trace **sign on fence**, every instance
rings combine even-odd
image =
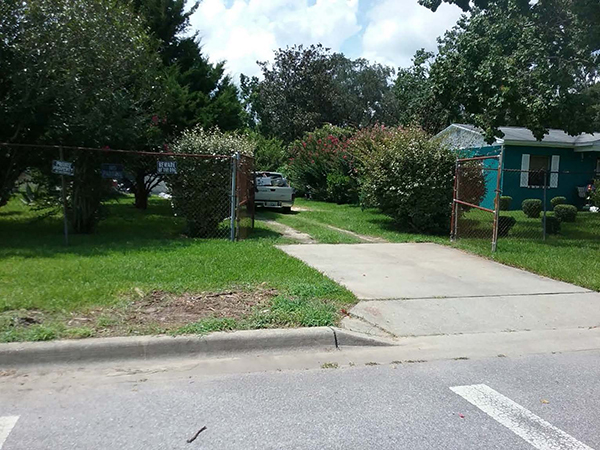
[[[177,174],[177,165],[176,161],[157,161],[157,173],[160,174]]]
[[[124,175],[123,176],[124,169],[122,164],[103,163],[101,166],[101,174],[102,178],[115,179],[122,179]]]
[[[72,163],[65,161],[57,160],[53,160],[52,168],[52,172],[56,174],[73,176],[74,174],[74,168]]]

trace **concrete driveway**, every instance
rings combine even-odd
[[[362,301],[351,310],[352,317],[344,320],[343,326],[357,331],[398,336],[501,332],[550,329],[569,329],[600,326],[600,294],[574,285],[557,281],[507,266],[448,247],[429,243],[386,244],[318,245],[292,245],[279,247],[285,252],[300,259],[351,290]]]

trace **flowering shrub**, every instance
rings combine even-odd
[[[448,233],[450,221],[454,172],[456,156],[451,150],[430,139],[426,133],[416,128],[373,131],[378,138],[362,144],[361,159],[361,197],[364,203],[370,206],[375,206],[394,219],[398,226],[413,231],[432,233]]]
[[[207,155],[223,155],[223,158],[174,157],[177,164],[177,174],[164,176],[170,189],[174,211],[179,216],[185,217],[187,225],[187,234],[192,237],[218,237],[220,224],[230,215],[231,165],[231,156],[237,152],[241,154],[249,155],[253,154],[254,145],[251,139],[244,135],[223,133],[216,129],[208,131],[200,127],[184,132],[172,148],[173,153]]]
[[[360,187],[364,178],[368,178],[369,162],[373,154],[377,152],[385,152],[392,144],[397,135],[401,132],[401,128],[387,127],[380,125],[376,125],[371,127],[361,129],[355,133],[349,142],[349,150],[354,158],[354,162]],[[376,207],[377,205],[373,198],[370,198],[359,186],[360,199],[363,206],[371,206]]]
[[[358,185],[356,175],[356,169],[353,156],[348,150],[349,138],[351,134],[350,130],[328,125],[306,134],[302,140],[298,140],[291,144],[288,151],[290,155],[288,166],[290,180],[300,195],[306,194],[315,199],[340,203],[350,203],[358,201]]]

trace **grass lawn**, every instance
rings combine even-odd
[[[562,223],[560,235],[548,235],[546,241],[543,241],[541,219],[533,219],[526,217],[522,211],[511,211],[500,214],[514,217],[517,221],[515,226],[509,233],[509,237],[499,238],[497,253],[490,254],[490,238],[460,239],[458,245],[462,248],[503,263],[528,270],[539,274],[585,287],[600,292],[600,215],[587,212],[579,212],[575,223]],[[471,214],[480,218],[477,213]]]
[[[497,253],[491,254],[492,218],[490,214],[473,210],[464,218],[471,223],[470,238],[459,239],[455,246],[505,264],[521,268],[546,276],[600,291],[600,214],[579,212],[575,223],[563,223],[560,235],[548,237],[546,241],[542,241],[541,219],[529,219],[520,211],[503,212],[502,215],[512,215],[517,219],[517,223],[506,238],[500,238]],[[359,206],[341,205],[298,199],[295,204],[303,210],[290,215],[273,212],[266,213],[273,219],[308,233],[321,242],[339,243],[352,236],[319,235],[321,229],[332,231],[325,226],[330,225],[364,235],[380,237],[392,242],[434,242],[450,246],[449,238],[444,236],[432,236],[402,232],[395,229],[391,219],[377,211],[372,209],[362,210]],[[308,226],[318,230],[313,234]]]
[[[410,233],[399,231],[390,218],[375,209],[363,209],[359,206],[353,205],[344,205],[301,199],[297,199],[294,204],[302,210],[288,214],[283,214],[272,211],[259,212],[260,214],[307,233],[321,243],[357,243],[361,240],[326,227],[330,225],[362,235],[382,238],[391,242],[431,242],[446,243],[449,239],[444,236],[432,236],[415,233]]]
[[[181,236],[182,221],[172,216],[169,202],[153,198],[147,211],[136,211],[129,197],[107,205],[104,218],[95,234],[71,236],[69,247],[63,244],[61,216],[54,216],[41,219],[18,200],[14,200],[0,210],[0,341],[34,340],[119,334],[200,332],[227,329],[291,326],[331,325],[339,321],[340,309],[357,301],[352,294],[315,270],[277,249],[274,244],[285,243],[280,234],[258,225],[250,240],[234,243],[223,240],[190,239]],[[217,293],[231,290],[235,299],[247,292],[268,291],[252,310],[226,316],[217,309],[213,316],[202,314],[202,321],[183,324],[166,321],[126,323],[135,313],[139,301],[155,314],[157,291],[167,302],[180,300],[191,293]]]
[[[356,299],[351,293],[323,275],[277,249],[274,245],[290,242],[258,221],[250,240],[234,243],[223,240],[190,239],[181,235],[182,220],[173,216],[168,201],[151,199],[147,212],[133,209],[131,197],[106,205],[105,216],[95,234],[72,236],[68,247],[63,244],[61,216],[41,218],[16,199],[0,210],[0,342],[98,336],[169,333],[175,334],[269,327],[334,325]],[[600,215],[580,212],[575,223],[563,223],[561,234],[542,241],[540,219],[527,219],[521,211],[502,213],[516,217],[517,223],[507,238],[501,238],[495,255],[490,252],[491,216],[470,211],[464,219],[471,223],[472,238],[458,240],[455,246],[503,263],[600,291]],[[361,239],[332,229],[328,225],[363,235],[382,238],[391,242],[434,242],[450,245],[448,237],[408,233],[397,230],[389,218],[375,210],[298,199],[296,205],[302,210],[290,214],[262,210],[260,214],[309,234],[321,243],[357,243]]]

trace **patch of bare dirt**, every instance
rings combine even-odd
[[[153,291],[146,294],[136,289],[136,297],[119,306],[97,307],[89,310],[64,314],[50,313],[34,310],[20,310],[0,315],[5,327],[28,327],[34,325],[52,323],[63,323],[67,329],[63,338],[77,338],[77,335],[73,335],[68,331],[84,327],[92,330],[94,336],[110,336],[134,334],[149,334],[167,332],[186,324],[193,323],[206,318],[227,318],[240,319],[250,314],[256,308],[267,307],[278,292],[272,289],[260,288],[254,291],[245,291],[237,290],[222,292],[210,292],[175,294],[163,291]]]
[[[273,290],[260,290],[255,292],[232,291],[217,293],[202,293],[198,294],[188,293],[180,295],[176,295],[162,291],[153,291],[142,299],[131,303],[125,310],[125,320],[130,324],[144,324],[148,323],[175,324],[179,325],[193,322],[207,318],[241,318],[249,314],[255,308],[267,304],[277,293]]]
[[[310,207],[293,205],[292,207],[292,211],[296,212],[315,211],[316,211],[315,209]]]
[[[330,225],[326,225],[327,227],[336,231],[344,233],[350,235],[359,239],[363,242],[370,243],[387,243],[388,241],[382,238],[378,237],[362,235],[351,231],[343,229]]]
[[[275,221],[266,219],[259,219],[271,227],[276,231],[280,233],[284,237],[297,241],[301,244],[315,244],[316,242],[311,236],[306,233],[301,232],[293,228]]]

